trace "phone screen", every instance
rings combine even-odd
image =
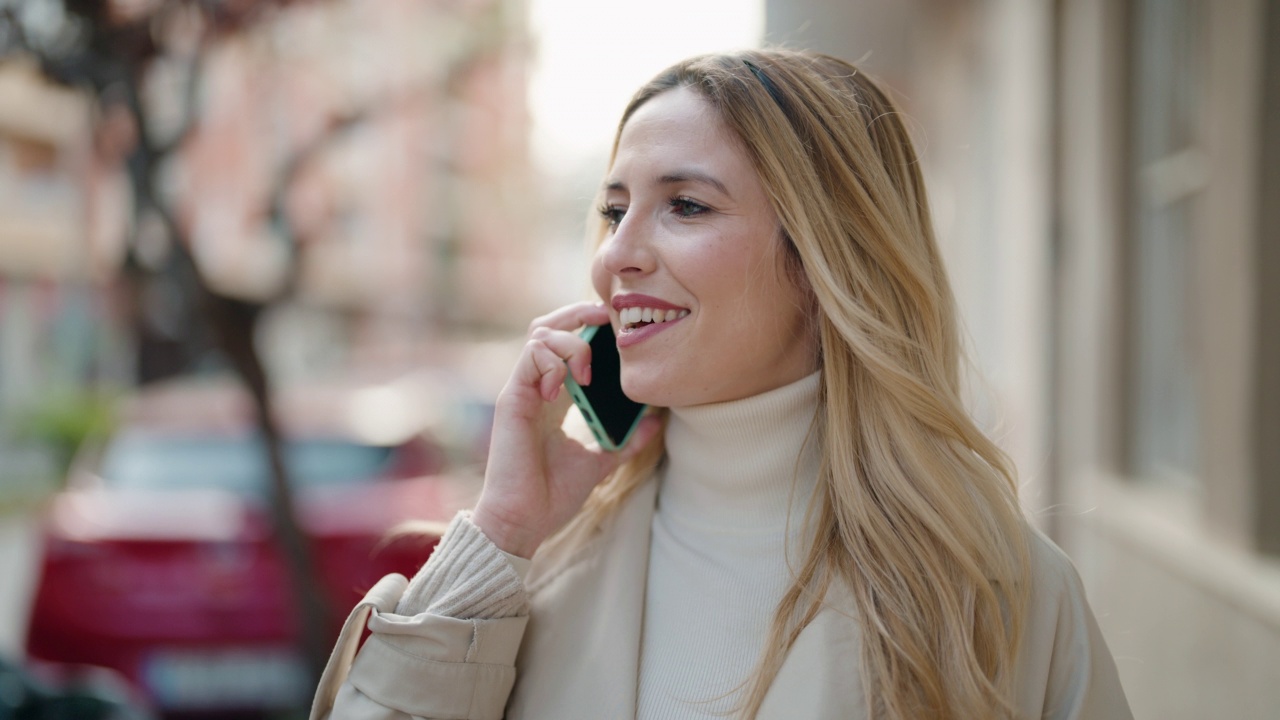
[[[620,378],[620,362],[614,333],[610,323],[597,327],[589,340],[591,351],[592,384],[579,388],[587,403],[578,403],[589,424],[594,425],[592,414],[615,447],[620,447],[627,438],[646,406],[627,397],[622,390]]]

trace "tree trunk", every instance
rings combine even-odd
[[[320,585],[312,546],[297,520],[293,490],[284,458],[284,440],[275,419],[268,378],[254,343],[255,331],[263,306],[206,292],[208,313],[217,335],[219,345],[252,395],[259,427],[262,432],[271,471],[270,505],[277,542],[285,563],[294,595],[294,605],[299,614],[296,622],[306,665],[312,685],[318,682],[335,639],[332,635],[333,620],[327,599]]]

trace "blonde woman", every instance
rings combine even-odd
[[[431,560],[412,581],[385,577],[351,618],[317,695],[314,718],[621,718],[1116,719],[1131,717],[1112,662],[1070,561],[1023,519],[1009,460],[973,423],[961,402],[957,313],[935,241],[916,155],[895,107],[873,82],[851,65],[823,55],[771,50],[693,58],[664,72],[638,92],[624,113],[600,199],[600,239],[591,274],[602,304],[574,304],[538,319],[497,405],[486,484],[474,512],[457,517]],[[566,372],[589,384],[590,349],[575,330],[608,321],[617,330],[623,388],[632,398],[666,410],[644,420],[625,451],[610,454],[564,433]],[[650,308],[652,321],[635,322],[630,307]],[[372,637],[354,653],[366,616]]]

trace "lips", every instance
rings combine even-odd
[[[689,315],[690,310],[655,297],[639,294],[622,294],[613,297],[611,304],[618,315],[620,328],[617,343],[620,349],[637,344],[667,329]]]

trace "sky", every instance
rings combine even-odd
[[[607,0],[530,0],[530,22],[535,44],[530,93],[534,158],[544,172],[554,176],[576,171],[591,162],[600,170],[620,115],[633,91],[668,65],[695,54],[757,46],[764,29],[764,0],[653,0],[622,2]]]

